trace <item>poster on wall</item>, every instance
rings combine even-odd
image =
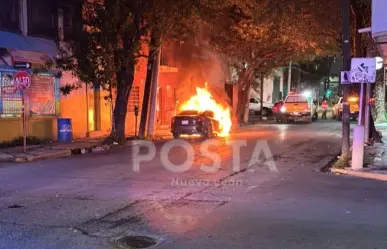
[[[14,73],[6,72],[0,72],[0,93],[1,91],[0,100],[0,116],[3,117],[15,117],[21,114],[22,101],[20,91],[16,89],[13,81]]]
[[[31,115],[56,115],[55,88],[55,78],[46,76],[32,76],[32,83],[26,92],[28,100],[28,106]]]

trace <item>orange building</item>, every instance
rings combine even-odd
[[[60,101],[60,118],[72,118],[73,134],[74,138],[107,136],[111,131],[112,125],[112,113],[114,106],[114,96],[113,103],[105,98],[109,95],[107,91],[84,86],[71,92],[69,96],[61,96]],[[156,133],[160,130],[169,130],[171,120],[175,112],[175,90],[178,79],[177,74],[179,69],[167,65],[162,61],[159,72],[158,88],[156,110]],[[128,102],[126,121],[126,135],[133,135],[138,128],[140,121],[141,110],[144,92],[147,60],[144,59],[139,62],[131,91]],[[77,79],[73,78],[70,73],[63,73],[62,77],[60,81],[62,85],[76,83]],[[139,116],[137,117],[137,129],[136,127],[135,106],[139,107]]]
[[[30,87],[25,93],[27,116],[27,135],[47,140],[57,140],[57,118],[70,118],[72,122],[73,138],[96,137],[105,136],[110,133],[112,126],[112,110],[114,103],[105,99],[109,94],[105,91],[80,84],[80,88],[73,91],[67,96],[60,93],[60,86],[73,83],[79,84],[78,80],[69,72],[62,72],[62,76],[56,70],[40,73],[35,71],[45,65],[45,58],[56,56],[55,31],[56,26],[50,29],[52,37],[47,37],[47,29],[37,29],[42,25],[27,23],[21,23],[17,15],[14,20],[4,19],[4,22],[0,22],[0,30],[4,29],[7,31],[0,31],[0,127],[0,142],[9,141],[23,135],[21,117],[22,95],[20,90],[10,93],[10,89],[13,84],[13,77],[17,71],[13,65],[17,62],[29,62],[33,67],[27,71],[32,75],[32,83]],[[177,67],[171,67],[164,58],[169,54],[165,52],[163,56],[159,76],[159,86],[157,98],[156,129],[168,129],[174,112],[175,102],[175,88],[177,84]],[[128,104],[128,111],[126,121],[126,135],[132,135],[135,131],[135,123],[134,106],[138,106],[141,112],[147,62],[144,58],[138,66]],[[65,29],[66,9],[59,6],[58,27]],[[18,10],[18,5],[6,5],[10,12]],[[29,9],[21,9],[21,16],[27,16]],[[47,14],[50,20],[56,16],[47,9]],[[1,26],[5,24],[11,24],[11,26]]]

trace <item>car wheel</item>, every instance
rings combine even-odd
[[[178,133],[173,133],[173,137],[176,139],[179,139],[180,138],[180,134]]]

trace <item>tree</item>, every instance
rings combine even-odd
[[[326,18],[326,14],[335,7],[335,1],[324,1],[324,5],[318,1],[308,1],[304,0],[298,1],[264,0],[260,1],[251,1],[245,4],[237,3],[231,8],[225,10],[227,17],[223,19],[224,25],[214,27],[212,42],[217,50],[226,57],[239,73],[239,79],[237,83],[239,91],[237,112],[242,120],[246,113],[249,90],[256,75],[265,74],[270,74],[273,69],[282,65],[290,59],[295,60],[303,58],[313,59],[315,55],[323,55],[335,50],[337,32]],[[327,4],[333,8],[326,8]]]
[[[139,131],[139,136],[144,138],[147,121],[149,102],[152,82],[153,66],[156,54],[161,48],[164,40],[182,39],[180,38],[186,34],[194,32],[199,22],[199,19],[197,15],[197,10],[190,0],[160,0],[154,3],[152,8],[145,16],[145,17],[149,26],[149,35],[150,37],[147,41],[149,52],[148,54],[147,69],[141,113],[141,117]]]
[[[57,67],[67,71],[71,71],[82,83],[99,87],[110,92],[115,91],[115,102],[113,114],[112,137],[116,140],[124,141],[125,137],[125,122],[127,110],[128,99],[133,83],[135,70],[138,60],[141,55],[142,37],[148,32],[148,25],[145,21],[144,14],[145,10],[149,7],[149,2],[140,0],[111,0],[107,1],[85,1],[83,4],[83,10],[74,27],[74,31],[73,40],[66,43],[60,42],[59,56],[56,61]],[[61,89],[66,95],[73,89],[80,86],[67,85]]]

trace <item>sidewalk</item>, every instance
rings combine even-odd
[[[330,172],[336,173],[371,179],[374,179],[383,181],[387,181],[387,139],[386,141],[387,133],[387,125],[379,125],[375,124],[377,130],[382,132],[383,136],[383,140],[384,144],[378,143],[374,143],[376,144],[370,146],[366,146],[364,150],[364,169],[356,171],[349,168],[347,169],[338,169],[332,168]]]
[[[56,142],[49,144],[39,145],[27,146],[27,151],[25,154],[22,146],[0,149],[0,162],[27,162],[34,161],[51,158],[65,157],[75,155],[95,152],[100,151],[109,150],[116,145],[103,145],[104,138],[98,139],[86,139],[76,140],[72,143],[68,144],[61,144]]]
[[[109,145],[103,144],[105,137],[99,138],[87,138],[75,140],[72,143],[66,144],[55,142],[49,144],[39,145],[33,145],[27,146],[27,151],[25,154],[23,151],[23,147],[19,146],[2,149],[0,149],[0,162],[28,162],[35,161],[52,158],[66,157],[70,156],[96,152],[107,151],[117,147],[123,147],[131,145],[131,140],[128,140],[125,145],[121,145],[115,144]],[[172,137],[172,136],[169,130],[160,130],[155,133],[154,140],[167,139]],[[129,135],[129,137],[134,137],[134,133]]]

